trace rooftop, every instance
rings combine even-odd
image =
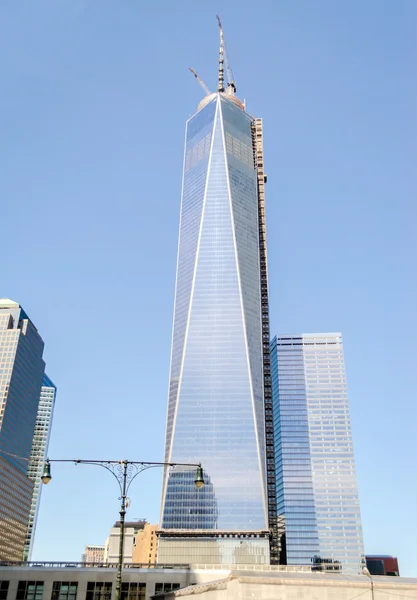
[[[20,306],[19,304],[14,301],[10,299],[4,298],[0,298],[0,308],[19,308]]]

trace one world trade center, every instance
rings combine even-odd
[[[249,115],[235,93],[236,87],[228,68],[221,25],[219,21],[221,43],[217,92],[207,94],[187,123],[186,131],[169,389],[166,430],[165,461],[183,463],[202,462],[206,484],[200,490],[194,486],[194,472],[184,468],[167,469],[164,475],[158,550],[158,563],[268,564],[274,552],[274,522],[276,518],[272,404],[270,389],[268,296],[266,258],[262,121]],[[229,76],[228,84],[224,82],[224,66]]]

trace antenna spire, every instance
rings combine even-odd
[[[231,68],[228,60],[224,38],[222,25],[219,17],[217,14],[217,19],[219,28],[220,40],[220,53],[219,60],[218,83],[218,92],[225,92],[224,81],[224,65],[226,66],[227,76],[227,93],[232,96],[236,91],[236,87],[235,82]]]
[[[218,24],[219,28],[220,40],[219,59],[218,78],[218,92],[221,93],[225,91],[224,84],[224,41],[223,32],[219,16],[217,15]]]

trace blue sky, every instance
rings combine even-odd
[[[0,295],[22,303],[46,342],[47,371],[59,388],[50,449],[51,458],[163,460],[163,452],[185,120],[194,112],[203,92],[187,69],[191,65],[214,89],[218,47],[216,13],[220,13],[240,97],[246,99],[248,112],[264,118],[271,320],[273,333],[342,331],[344,341],[366,552],[398,555],[401,575],[417,576],[416,389],[416,230],[417,86],[415,76],[417,3],[413,0],[327,0],[215,1],[62,0],[2,1],[0,5],[0,176],[2,269]],[[118,514],[118,492],[110,475],[97,468],[54,465],[52,482],[43,492],[33,559],[78,560],[86,543],[103,543]],[[159,521],[161,471],[146,471],[132,484],[130,516]]]

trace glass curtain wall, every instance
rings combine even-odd
[[[277,485],[279,512],[284,516],[287,564],[313,563],[318,570],[328,563],[331,570],[341,570],[347,573],[359,573],[364,565],[362,532],[352,439],[341,333],[331,334],[309,334],[275,337],[271,344],[271,362],[273,374],[273,391],[276,443]]]
[[[227,98],[217,94],[187,124],[186,142],[174,316],[165,459],[170,462],[201,462],[205,472],[206,485],[196,492],[192,475],[185,469],[166,473],[162,501],[162,529],[244,531],[263,531],[268,530],[265,485],[265,452],[259,257],[257,185],[251,138],[251,117]]]
[[[32,448],[28,468],[28,476],[33,482],[34,487],[33,491],[31,508],[23,556],[23,560],[31,560],[34,538],[42,488],[41,477],[43,468],[47,455],[51,430],[56,393],[56,387],[47,375],[44,373],[42,384],[32,444]]]

